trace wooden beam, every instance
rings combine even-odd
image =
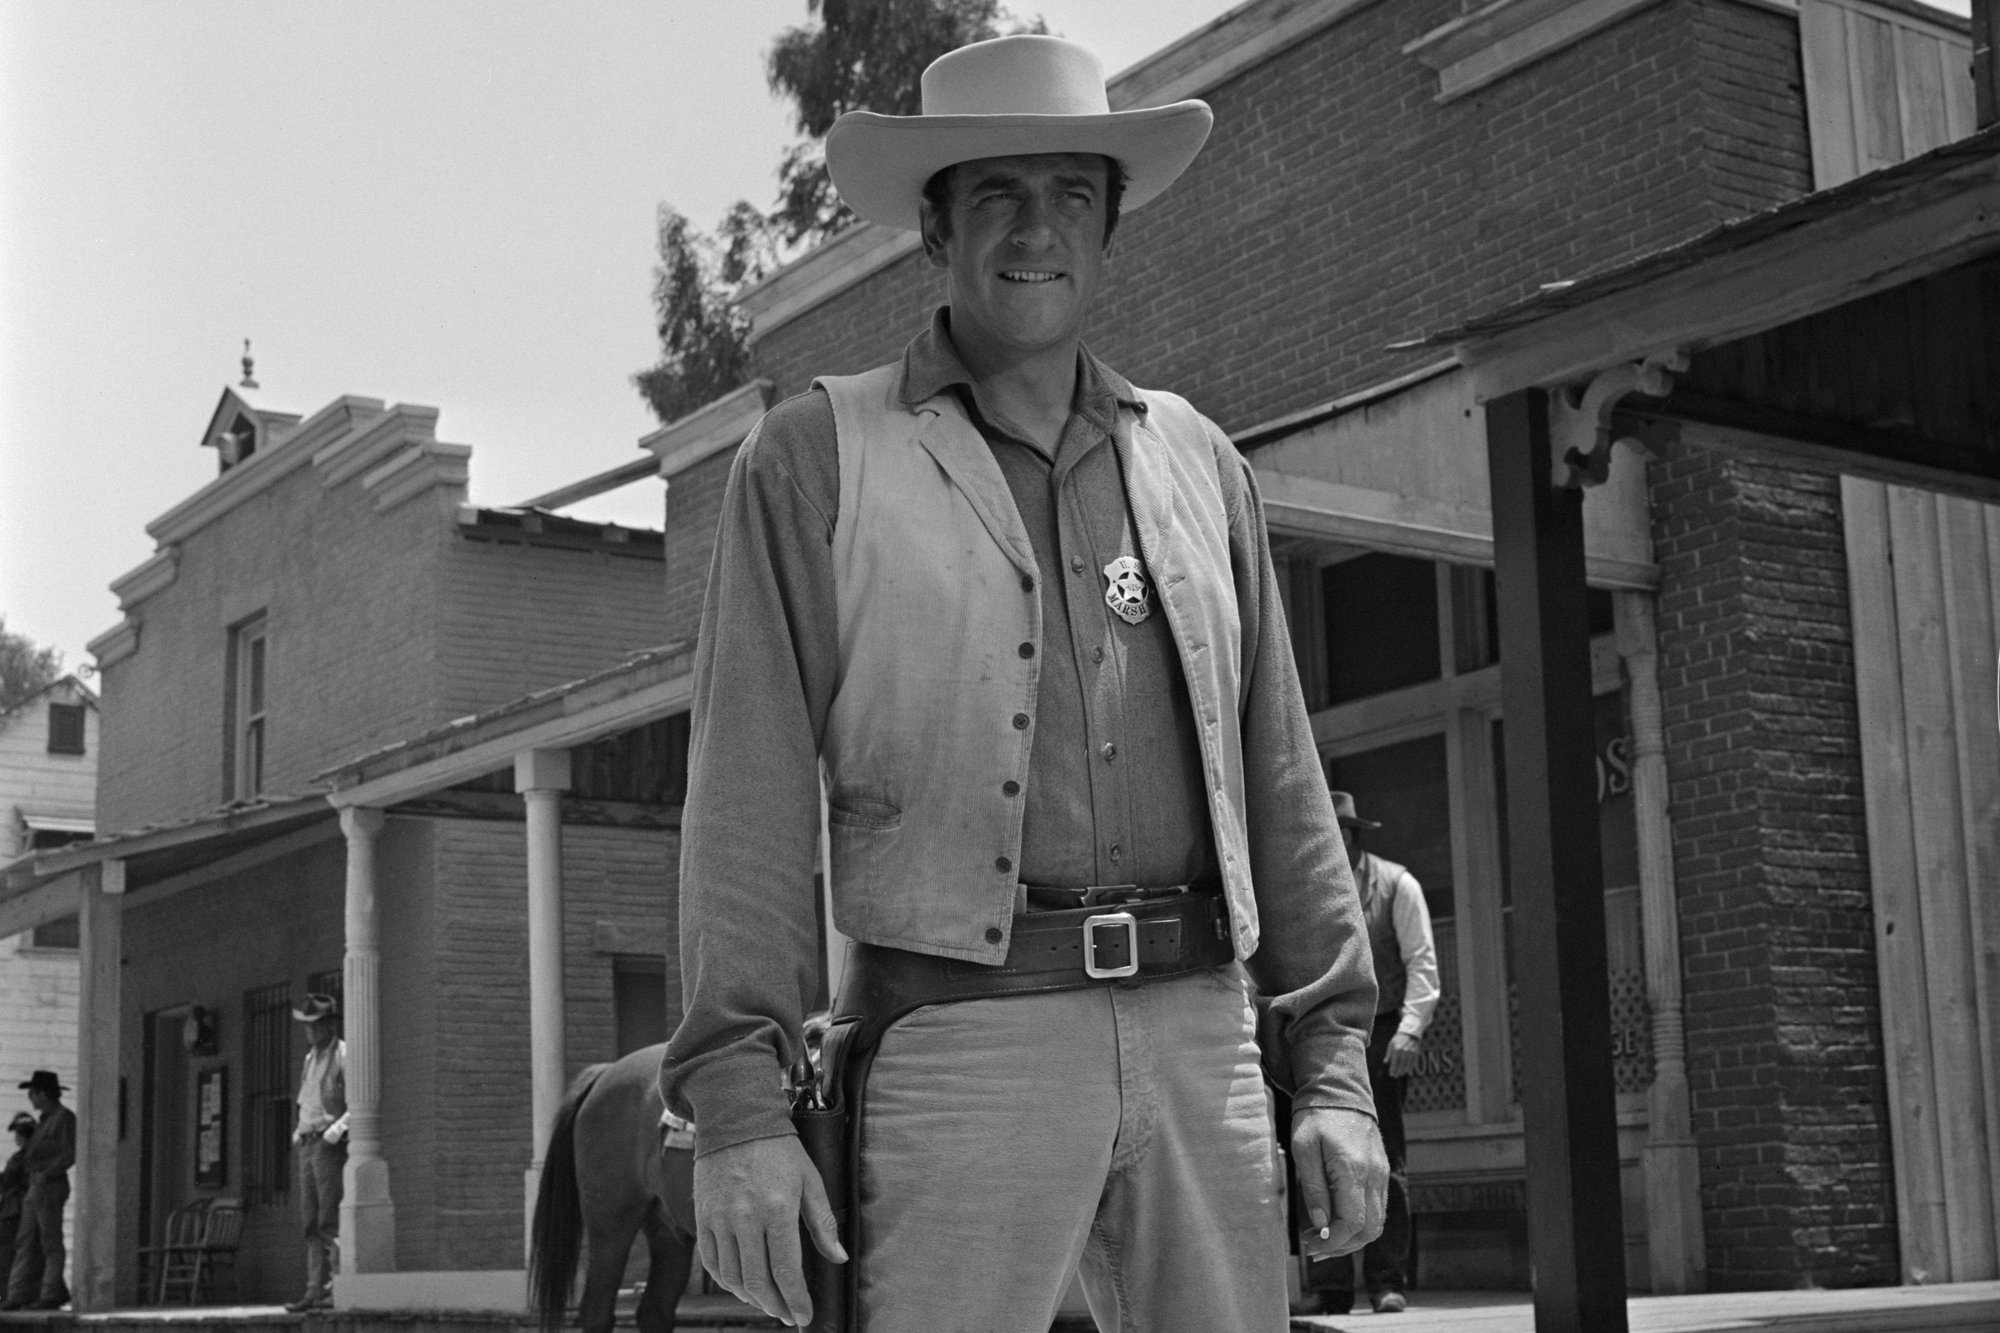
[[[72,872],[39,884],[0,903],[0,938],[6,938],[76,913],[80,899],[80,872]]]
[[[450,791],[435,792],[390,806],[386,812],[392,815],[524,822],[526,808],[518,793]],[[565,795],[560,802],[563,825],[616,827],[664,831],[677,830],[680,826],[682,806],[636,802],[592,800]]]
[[[1488,403],[1521,389],[1582,380],[1607,367],[1682,347],[1700,348],[1726,342],[1935,274],[1996,250],[1995,216],[2000,214],[2000,161],[1980,157],[1886,202],[1858,200],[1851,206],[1763,240],[1460,345],[1460,358],[1473,372],[1476,402]]]
[[[2000,42],[2000,0],[1971,0],[1971,32],[1973,47],[1973,69],[1976,127],[1982,130],[2000,120],[2000,64],[1994,57],[1995,44]]]
[[[102,1311],[114,1308],[120,1267],[118,1162],[121,1032],[122,919],[126,864],[111,859],[79,870],[80,892],[77,1149],[77,1207],[74,1222],[74,1306],[79,1311]]]
[[[1519,1077],[1528,1167],[1528,1222],[1537,1333],[1623,1333],[1627,1327],[1620,1173],[1608,1008],[1608,968],[1598,815],[1581,490],[1556,489],[1550,482],[1551,439],[1546,395],[1531,388],[1487,405],[1487,421],[1501,652],[1510,879],[1515,912],[1514,979],[1520,1001]]]

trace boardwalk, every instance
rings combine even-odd
[[[1963,1330],[1967,1333],[2000,1333],[2000,1281],[1929,1286],[1832,1291],[1757,1292],[1633,1298],[1628,1305],[1631,1333],[1731,1333],[1770,1329],[1774,1333],[1901,1333],[1906,1330]],[[1408,1313],[1385,1317],[1368,1313],[1293,1319],[1292,1328],[1300,1333],[1534,1333],[1533,1309],[1527,1293],[1418,1293]]]

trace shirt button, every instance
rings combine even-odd
[[[996,858],[995,863],[996,870],[1005,873],[1010,872],[1012,868],[1011,860],[1007,857],[1004,856]]]
[[[1070,564],[1071,571],[1076,574],[1080,574],[1084,572],[1085,565],[1083,560],[1079,557],[1072,557]]]
[[[1023,642],[1019,645],[1018,652],[1020,657],[1024,659],[1028,659],[1033,657],[1035,653],[1035,646],[1030,642]]]
[[[1030,717],[1025,713],[1016,713],[1013,718],[1013,726],[1019,730],[1025,730],[1030,724]]]
[[[996,944],[1000,943],[1004,937],[1001,929],[997,927],[988,927],[984,933],[986,941],[989,943]]]
[[[1117,753],[1117,748],[1115,743],[1106,742],[1101,748],[1102,757],[1107,761],[1114,760]]]
[[[1021,789],[1019,782],[1011,779],[1003,783],[1002,790],[1004,795],[1010,797],[1018,795]]]
[[[1092,660],[1100,664],[1104,658],[1104,650],[1101,644],[1093,647],[1092,652]]]
[[[1021,581],[1021,587],[1024,592],[1032,593],[1035,589],[1035,579],[1029,575],[1023,575]]]
[[[1109,847],[1109,858],[1114,864],[1120,862],[1122,855],[1122,848],[1120,844],[1114,843]]]

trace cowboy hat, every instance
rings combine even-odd
[[[842,200],[865,220],[908,230],[920,228],[919,200],[925,183],[937,172],[956,163],[994,157],[1062,153],[1095,153],[1119,161],[1127,177],[1121,207],[1129,211],[1157,197],[1183,172],[1201,148],[1214,120],[1208,105],[1197,99],[1123,111],[1110,110],[1101,64],[1095,55],[1075,43],[1045,35],[1018,35],[974,43],[939,56],[921,75],[922,114],[908,117],[850,110],[836,121],[824,144],[828,169]]]
[[[1358,816],[1353,796],[1347,792],[1333,789],[1330,793],[1338,822],[1342,825],[1364,829],[1378,829],[1382,826],[1379,821],[1367,820]]]
[[[20,1083],[19,1087],[24,1090],[39,1091],[52,1096],[59,1096],[67,1088],[59,1082],[58,1075],[52,1070],[38,1069],[32,1072],[31,1078]]]
[[[309,1023],[338,1016],[339,1012],[338,1002],[333,996],[319,993],[309,993],[305,998],[303,1004],[293,1010],[293,1017],[298,1021]]]
[[[15,1134],[33,1134],[38,1127],[39,1123],[35,1116],[27,1112],[19,1112],[10,1120],[9,1131]]]

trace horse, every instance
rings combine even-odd
[[[529,1290],[543,1330],[554,1333],[563,1326],[581,1244],[589,1254],[580,1313],[583,1333],[607,1333],[614,1326],[616,1297],[634,1238],[643,1230],[649,1250],[649,1268],[636,1316],[639,1333],[673,1333],[676,1303],[688,1280],[696,1249],[692,1191],[692,1150],[663,1147],[661,1128],[663,1102],[656,1081],[665,1045],[655,1045],[582,1071],[567,1091],[551,1131],[531,1227]]]

